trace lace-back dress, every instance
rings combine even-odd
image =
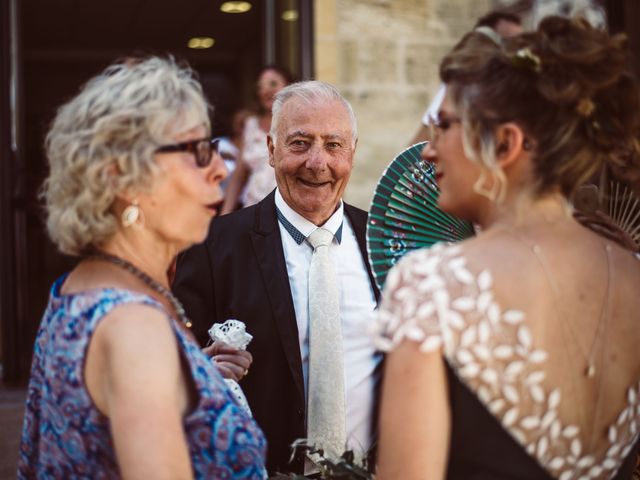
[[[447,478],[484,479],[516,478],[521,479],[617,479],[630,478],[635,461],[640,415],[640,375],[629,384],[619,387],[608,380],[608,372],[600,372],[592,378],[582,374],[576,378],[574,365],[567,365],[565,325],[529,321],[540,316],[539,306],[544,285],[533,286],[513,280],[507,289],[518,290],[524,309],[512,297],[504,298],[491,271],[470,265],[459,246],[439,246],[407,255],[388,276],[375,335],[379,348],[389,351],[407,339],[419,343],[422,352],[442,351],[447,369],[452,423],[449,462]],[[604,335],[606,356],[617,357],[610,345],[626,347],[617,335],[625,332],[600,331],[598,335]],[[590,391],[601,397],[595,403],[581,400],[592,397]],[[640,264],[630,253],[627,262]]]
[[[120,478],[108,418],[98,411],[88,393],[83,376],[85,357],[90,340],[101,319],[117,306],[124,304],[145,304],[166,312],[163,306],[151,297],[122,289],[100,289],[67,295],[59,293],[66,276],[56,281],[52,288],[48,305],[36,338],[26,405],[18,468],[18,478]],[[182,419],[195,478],[264,479],[265,438],[257,425],[234,399],[217,369],[176,322],[169,317],[181,354],[188,366],[199,398],[195,409]]]

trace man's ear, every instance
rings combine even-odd
[[[503,169],[507,168],[520,158],[524,150],[525,135],[520,126],[512,122],[508,122],[499,126],[496,133],[496,159],[499,166]]]
[[[269,164],[271,167],[275,167],[274,154],[275,145],[273,139],[270,134],[267,134],[267,144],[269,156]]]

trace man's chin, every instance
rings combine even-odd
[[[334,213],[339,202],[332,196],[320,199],[316,197],[312,198],[306,197],[302,197],[296,200],[295,205],[291,206],[296,212],[308,220],[316,223],[319,217],[326,219],[325,217],[329,217]]]
[[[296,199],[296,203],[298,208],[304,211],[311,212],[316,211],[320,209],[325,209],[333,203],[333,195],[312,196],[306,195],[302,195]]]

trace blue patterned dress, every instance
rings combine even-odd
[[[96,409],[84,384],[83,369],[87,349],[92,335],[102,318],[120,304],[146,304],[166,311],[157,301],[148,296],[121,289],[98,289],[70,295],[60,295],[60,288],[67,276],[62,276],[52,287],[49,302],[36,338],[24,420],[18,468],[18,478],[120,478],[108,419]],[[195,478],[220,479],[263,479],[266,444],[263,434],[257,425],[234,400],[218,370],[174,320],[170,320],[182,355],[187,361],[199,398],[196,408],[182,419],[186,436]]]

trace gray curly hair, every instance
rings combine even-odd
[[[210,130],[209,107],[204,97],[201,86],[191,69],[179,66],[173,58],[150,57],[145,59],[129,59],[112,65],[87,83],[79,94],[59,109],[46,138],[45,146],[51,172],[43,185],[41,196],[45,199],[47,215],[47,230],[52,240],[64,254],[81,255],[110,238],[118,230],[118,222],[112,207],[117,196],[125,192],[143,192],[150,187],[157,172],[153,159],[155,150],[161,145],[172,141],[170,136],[201,124]]]

